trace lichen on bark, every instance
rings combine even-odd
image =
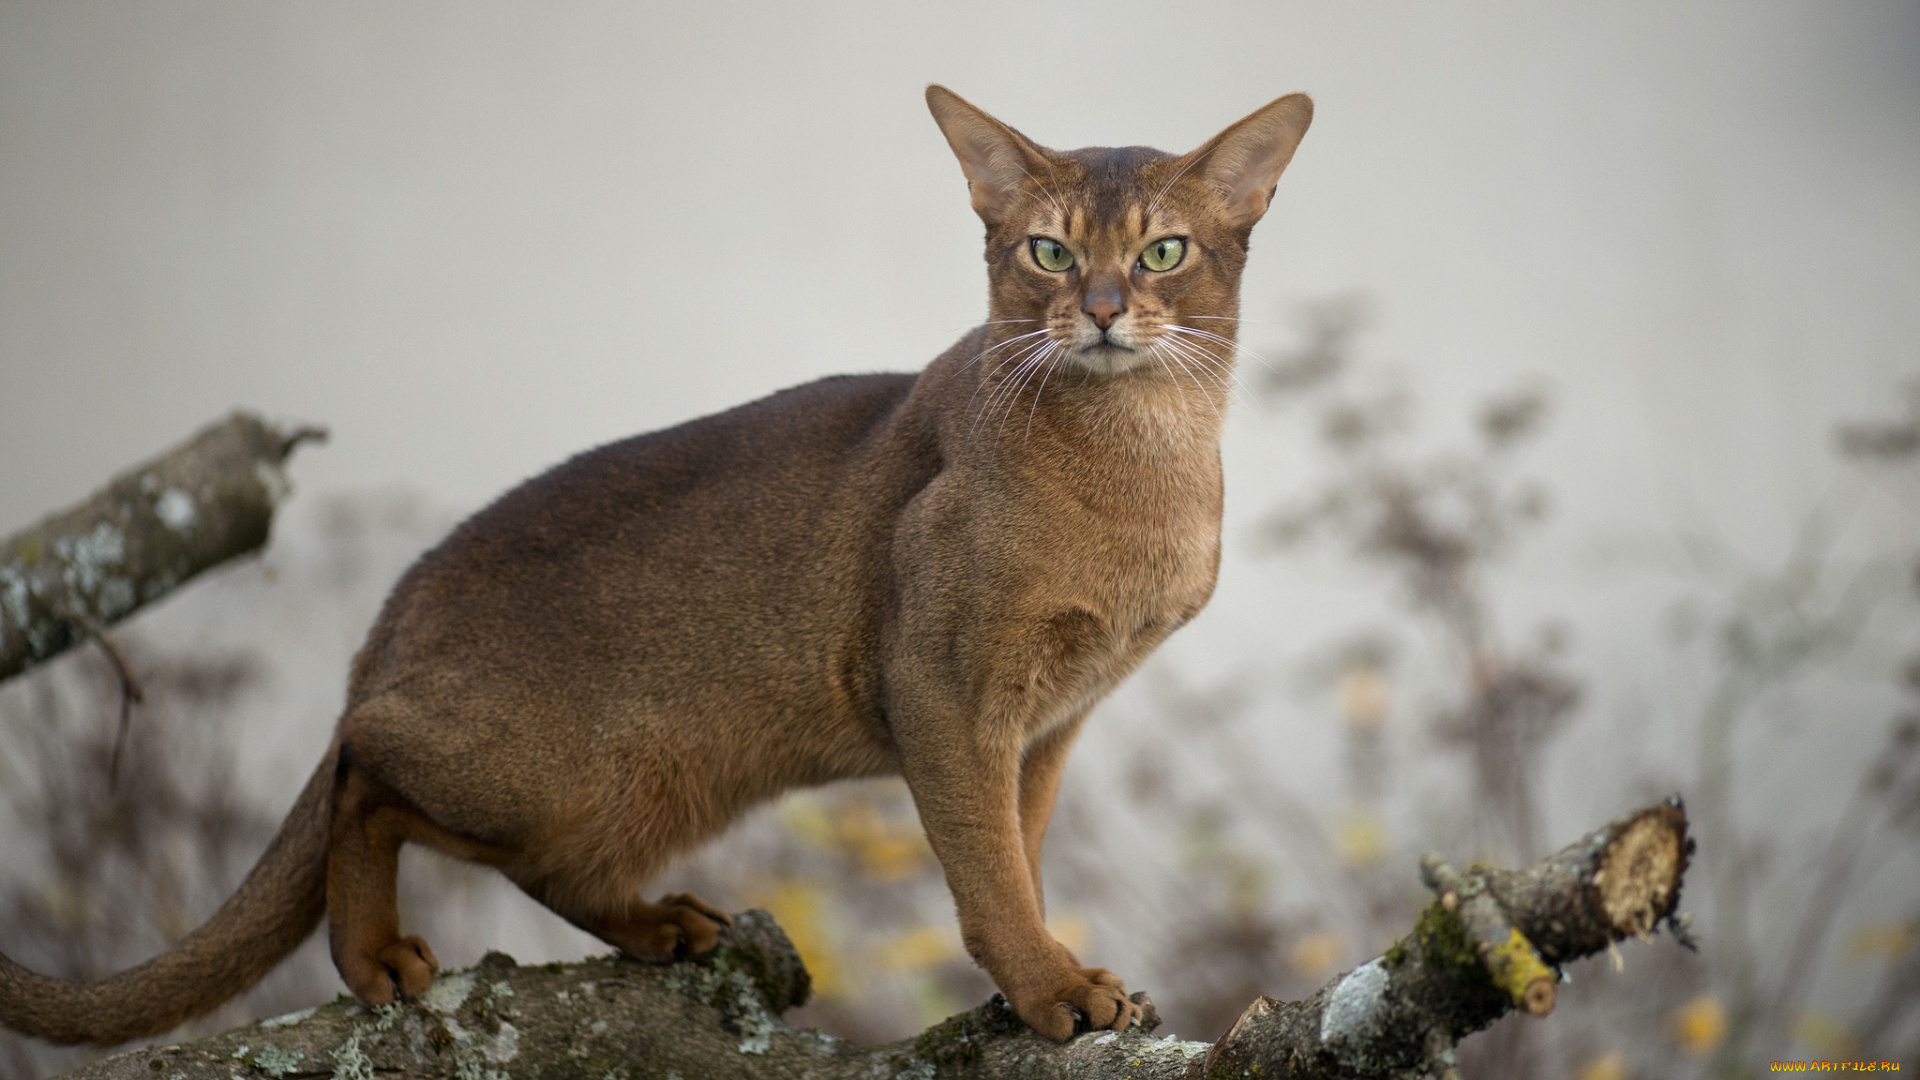
[[[311,428],[284,430],[243,411],[202,430],[185,444],[125,472],[84,501],[0,542],[0,679],[11,677],[68,649],[209,568],[259,548],[266,542],[274,510],[291,489],[282,467],[294,446],[323,433]]]
[[[1337,978],[1301,1003],[1260,998],[1215,1045],[1154,1038],[1152,1002],[1136,994],[1148,1022],[1128,1032],[1090,1032],[1058,1045],[1028,1031],[1000,996],[898,1043],[864,1047],[784,1022],[780,1014],[805,1000],[810,982],[789,940],[766,912],[740,913],[713,954],[668,965],[616,957],[524,968],[494,953],[472,970],[445,974],[418,1000],[372,1013],[347,999],[182,1046],[131,1051],[70,1074],[77,1080],[232,1080],[236,1077],[330,1076],[348,1080],[495,1080],[760,1078],[970,1080],[1016,1076],[1022,1080],[1222,1080],[1255,1076],[1296,1080],[1380,1080],[1424,1073],[1450,1077],[1455,1041],[1516,1011],[1516,995],[1488,967],[1501,942],[1516,941],[1556,965],[1672,919],[1691,845],[1677,800],[1622,818],[1531,867],[1510,871],[1474,867],[1462,875],[1430,856],[1425,874],[1436,895],[1411,928],[1386,954]]]

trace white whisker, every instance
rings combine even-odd
[[[1050,355],[1062,344],[1057,341],[1049,341],[1047,346],[1033,353],[1012,372],[1002,384],[1001,389],[1007,390],[1000,428],[1002,435],[1013,410],[1017,405],[1018,396]],[[995,401],[991,397],[985,411],[989,416]]]
[[[1051,328],[1044,328],[1039,330],[1017,335],[990,346],[977,353],[961,366],[960,370],[964,370],[987,355],[998,350],[1027,339],[1049,333]]]
[[[1190,341],[1184,340],[1178,335],[1170,334],[1161,339],[1168,349],[1191,360],[1220,383],[1226,384],[1230,392],[1237,394],[1238,388],[1237,373],[1230,357],[1221,357],[1202,340]],[[1161,329],[1174,329],[1164,325]]]
[[[1204,398],[1207,388],[1201,382],[1187,361],[1194,358],[1190,352],[1173,339],[1162,339],[1156,342],[1165,350],[1165,354],[1170,358],[1195,386]]]
[[[1048,363],[1040,384],[1036,390],[1023,440],[1030,438],[1032,425],[1036,414],[1039,401],[1052,372],[1058,366],[1052,363]]]
[[[1047,329],[1017,336],[984,350],[961,366],[962,371],[989,354],[1011,345],[1027,342],[1022,348],[994,362],[990,369],[984,371],[976,381],[967,406],[972,407],[983,386],[1010,363],[1016,363],[1023,356],[1044,343]],[[994,394],[990,392],[988,401],[992,400]],[[1040,337],[1041,341],[1029,340]]]
[[[1149,344],[1149,350],[1166,372],[1169,380],[1175,389],[1181,405],[1182,412],[1190,417],[1192,413],[1191,405],[1186,399],[1178,377],[1174,372],[1169,353],[1162,348],[1162,342],[1152,340]]]
[[[1237,370],[1230,360],[1217,355],[1205,348],[1190,342],[1182,342],[1176,337],[1163,340],[1169,349],[1183,353],[1202,365],[1210,374],[1224,382],[1233,399],[1250,408],[1255,405],[1250,393],[1242,384]]]
[[[977,397],[981,385],[1011,365],[1015,365],[1014,370],[995,384],[975,416],[974,430],[978,429],[978,424],[990,415],[999,397],[1013,385],[1013,393],[1017,396],[1018,388],[1015,382],[1023,371],[1032,363],[1035,354],[1043,355],[1061,343],[1053,340],[1044,340],[1039,342],[1032,342],[1017,352],[996,362],[991,371],[986,372],[975,388],[974,397]],[[969,399],[970,408],[973,398]]]
[[[1029,342],[1020,350],[994,362],[991,369],[983,372],[976,382],[968,403],[968,408],[972,407],[981,390],[989,381],[1009,364],[1017,363],[1022,356],[1044,344],[1045,340],[1038,342]],[[996,384],[988,399],[989,403],[997,393],[999,384]]]
[[[1159,328],[1177,334],[1195,337],[1225,345],[1234,350],[1235,356],[1244,355],[1270,370],[1274,370],[1275,366],[1259,353],[1241,344],[1234,339],[1199,328],[1184,326],[1170,321],[1157,324]]]

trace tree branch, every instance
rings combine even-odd
[[[171,451],[122,474],[85,501],[0,542],[0,679],[10,678],[93,636],[114,655],[103,629],[208,568],[263,546],[274,509],[290,489],[282,467],[292,449],[304,440],[325,438],[317,427],[282,431],[245,412],[238,412]],[[123,680],[131,674],[121,662]]]
[[[1423,874],[1437,895],[1408,935],[1381,957],[1344,975],[1302,1003],[1257,1000],[1217,1044],[1154,1039],[1152,1005],[1141,1028],[1050,1043],[1026,1030],[999,997],[902,1042],[864,1047],[784,1023],[778,1015],[806,1000],[810,979],[784,933],[763,911],[743,913],[711,956],[663,966],[614,957],[526,968],[495,952],[468,971],[443,975],[420,1000],[372,1012],[347,999],[184,1045],[127,1052],[69,1074],[75,1080],[229,1080],[234,1077],[337,1077],[343,1080],[520,1077],[650,1080],[710,1078],[848,1080],[858,1077],[1193,1080],[1248,1076],[1305,1080],[1387,1080],[1426,1074],[1453,1080],[1455,1042],[1519,1008],[1541,1016],[1552,1010],[1557,966],[1672,920],[1691,849],[1683,807],[1675,799],[1622,818],[1524,870],[1456,869],[1429,855]]]

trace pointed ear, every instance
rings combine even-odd
[[[1235,123],[1188,155],[1183,165],[1191,162],[1223,201],[1227,222],[1235,228],[1249,228],[1265,213],[1279,179],[1312,121],[1313,107],[1310,97],[1296,92],[1279,98]]]
[[[927,105],[957,157],[968,182],[973,208],[990,227],[999,223],[1010,209],[1022,185],[1042,175],[1050,167],[1043,150],[1025,137],[937,83],[926,88]]]

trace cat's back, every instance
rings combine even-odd
[[[900,414],[917,378],[911,374],[835,376],[791,388],[738,407],[584,452],[511,490],[459,526],[403,576],[355,666],[353,697],[363,696],[410,664],[509,646],[521,665],[644,646],[656,655],[697,621],[703,636],[749,633],[766,610],[806,606],[795,593],[812,593],[826,576],[851,589],[883,540],[889,503],[908,498],[936,463]]]
[[[756,516],[756,507],[728,500],[734,494],[773,495],[768,485],[810,486],[837,475],[866,442],[882,430],[914,384],[914,375],[834,376],[784,390],[764,398],[662,430],[634,436],[586,451],[513,489],[458,528],[445,545],[449,550],[498,549],[507,555],[510,544],[571,543],[594,537],[644,542],[674,528],[674,512],[708,507],[735,517]]]

